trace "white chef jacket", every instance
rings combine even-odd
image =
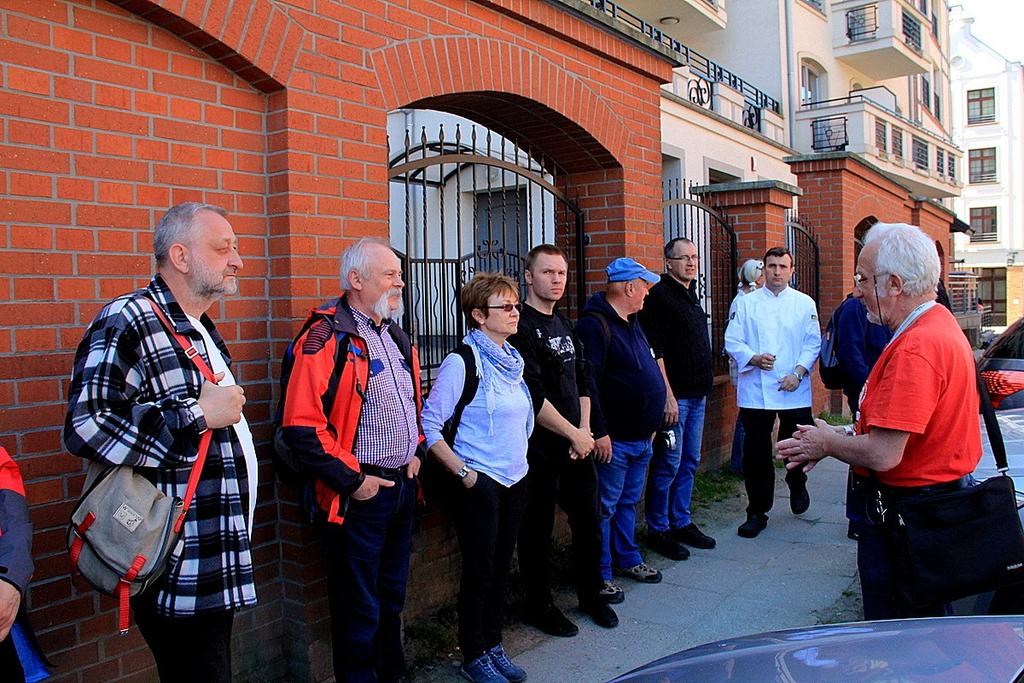
[[[821,343],[819,322],[814,301],[808,296],[790,287],[775,295],[766,287],[762,287],[734,301],[735,310],[731,316],[725,334],[726,351],[735,362],[739,373],[737,385],[737,402],[740,408],[783,410],[812,406],[811,383],[806,376],[794,392],[779,391],[779,382],[799,365],[810,371],[818,357]],[[764,353],[774,354],[776,359],[772,370],[767,371],[748,365],[751,357]]]

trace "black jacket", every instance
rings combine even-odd
[[[710,392],[713,384],[712,360],[708,327],[708,318],[701,306],[696,293],[696,281],[687,288],[666,273],[651,289],[639,316],[640,322],[657,358],[663,359],[667,376],[674,396],[678,399],[706,397]]]
[[[591,395],[591,429],[596,438],[608,435],[615,441],[638,441],[651,438],[663,419],[666,394],[664,382],[647,339],[635,316],[631,316],[628,322],[622,319],[607,301],[604,292],[600,292],[589,300],[577,325],[577,333],[585,349],[586,359],[593,371],[597,393]],[[608,324],[606,329],[602,323],[602,318]]]

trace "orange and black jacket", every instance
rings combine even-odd
[[[33,571],[33,564],[31,556],[32,529],[27,506],[23,482],[17,465],[4,448],[0,447],[0,579],[14,585],[24,597],[27,593],[28,587]]]
[[[311,311],[310,317],[317,317],[294,342],[294,363],[287,383],[281,425],[281,437],[300,462],[304,470],[313,477],[316,502],[326,514],[328,522],[341,523],[351,494],[362,484],[364,477],[354,453],[371,361],[365,340],[356,332],[356,323],[343,296]],[[396,323],[387,327],[411,370],[418,415],[421,406],[419,356],[408,337]],[[422,428],[418,440],[423,441]]]

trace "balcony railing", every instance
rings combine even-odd
[[[994,171],[988,171],[970,172],[969,177],[969,181],[971,184],[992,183],[997,181],[997,172],[993,170]]]
[[[921,25],[918,20],[903,11],[902,16],[902,26],[905,42],[914,50],[920,54],[922,51],[922,46]]]
[[[879,29],[878,5],[869,5],[849,10],[846,14],[847,36],[851,42],[875,38]]]
[[[998,232],[994,230],[990,232],[984,232],[980,233],[976,232],[970,237],[970,243],[991,243],[998,242]]]
[[[766,108],[781,116],[781,106],[779,101],[754,86],[741,77],[673,38],[654,26],[610,0],[583,0],[593,8],[614,20],[630,27],[677,54],[681,62],[688,67],[693,74],[712,82],[723,84],[741,93],[746,100],[758,108]]]
[[[928,143],[915,137],[912,140],[912,155],[915,168],[925,171],[929,170],[929,162]]]
[[[918,122],[913,121],[874,99],[861,94],[850,94],[845,97],[810,102],[802,104],[801,111],[825,108],[847,104],[864,103],[877,108],[885,112],[890,116],[902,122],[911,128],[915,129],[915,133],[929,137],[951,146],[955,146],[953,140],[948,137],[940,135],[926,129]],[[894,128],[894,148],[896,148],[895,133],[898,129]],[[898,146],[902,153],[902,143]]]
[[[995,122],[996,118],[995,113],[990,114],[968,115],[968,125],[986,124]]]
[[[812,149],[817,152],[826,152],[845,151],[849,143],[847,125],[848,119],[844,116],[818,118],[812,121]]]

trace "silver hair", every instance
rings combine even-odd
[[[340,265],[340,275],[341,287],[343,291],[350,291],[352,288],[347,275],[354,270],[362,277],[366,278],[370,277],[369,258],[369,252],[368,247],[372,245],[379,245],[391,250],[392,248],[388,241],[380,238],[366,237],[360,239],[342,253]]]
[[[903,291],[908,295],[914,297],[935,292],[938,283],[941,267],[939,256],[934,243],[919,227],[903,223],[877,223],[869,229],[864,239],[864,245],[879,242],[875,265],[875,273],[898,275],[903,281]]]
[[[749,259],[743,263],[738,272],[739,285],[742,287],[754,285],[763,272],[763,262],[756,259]]]
[[[155,230],[153,248],[157,264],[163,264],[168,257],[170,247],[177,243],[185,243],[190,239],[196,216],[201,211],[209,211],[226,218],[228,214],[226,210],[216,205],[197,202],[185,202],[174,206],[162,217]]]

